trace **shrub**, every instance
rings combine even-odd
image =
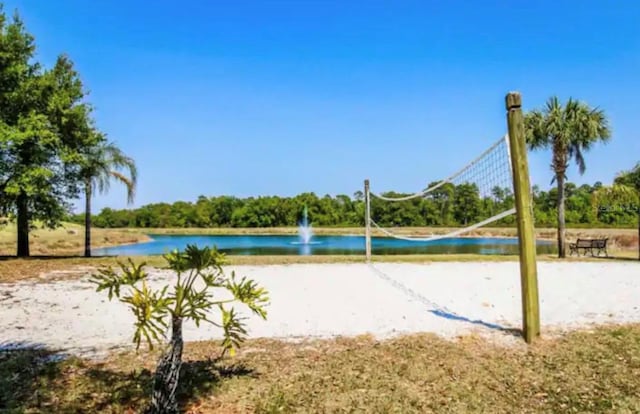
[[[267,292],[256,285],[254,281],[244,278],[237,280],[234,271],[229,278],[223,273],[224,256],[215,249],[197,247],[189,244],[183,252],[176,251],[164,256],[169,268],[177,274],[173,287],[166,286],[158,290],[151,289],[147,283],[149,274],[144,269],[145,263],[136,266],[130,258],[128,266],[120,262],[121,272],[117,272],[111,267],[101,268],[90,280],[97,285],[97,291],[107,290],[109,299],[116,297],[122,302],[128,304],[136,319],[133,339],[137,350],[143,340],[153,349],[154,342],[162,344],[164,348],[155,373],[151,402],[147,413],[177,413],[178,408],[175,396],[179,378],[183,347],[182,328],[184,320],[193,320],[198,328],[203,321],[223,330],[222,350],[232,355],[247,335],[244,325],[233,308],[226,307],[233,302],[242,302],[261,318],[266,319]],[[231,293],[233,298],[214,300],[212,290],[219,287]],[[217,322],[211,319],[211,312],[215,309],[219,310],[221,321]],[[169,326],[167,319],[171,325],[171,340],[166,343],[166,332]]]

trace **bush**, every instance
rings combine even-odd
[[[151,349],[155,341],[165,346],[156,370],[149,413],[178,413],[176,396],[183,349],[182,326],[185,319],[194,321],[197,326],[205,322],[222,329],[224,334],[222,345],[223,353],[229,351],[232,356],[236,349],[244,340],[247,333],[241,320],[233,308],[227,308],[227,304],[235,301],[243,303],[256,314],[266,320],[267,292],[245,277],[237,281],[234,271],[229,278],[223,273],[224,255],[216,250],[206,247],[201,249],[189,244],[184,251],[171,253],[164,256],[169,268],[176,273],[176,281],[170,290],[168,285],[156,291],[147,286],[148,274],[144,269],[145,263],[136,266],[130,258],[128,266],[120,262],[121,273],[116,272],[112,267],[101,268],[91,279],[97,286],[98,291],[107,290],[110,301],[115,296],[122,302],[128,304],[136,319],[133,341],[138,349],[142,341],[146,341]],[[213,300],[213,288],[221,288],[231,293],[232,299]],[[213,309],[220,310],[221,322],[212,321],[210,314]],[[171,324],[171,339],[169,343],[165,342],[168,320]]]

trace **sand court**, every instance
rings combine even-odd
[[[251,314],[241,305],[237,306],[248,318],[246,322],[251,337],[300,339],[369,334],[382,338],[409,333],[430,332],[449,338],[473,332],[507,341],[517,340],[508,331],[521,326],[519,266],[517,262],[442,262],[426,264],[377,263],[371,267],[365,264],[310,264],[255,266],[230,266],[226,271],[236,270],[237,275],[253,278],[270,292],[267,322]],[[99,354],[111,349],[130,345],[133,332],[133,317],[126,305],[114,300],[109,302],[105,292],[96,292],[87,275],[79,279],[47,283],[26,282],[0,285],[0,342],[5,347],[21,344],[38,344],[84,355]],[[542,335],[599,324],[640,322],[640,262],[596,262],[538,263]],[[218,330],[207,326],[199,328],[187,323],[183,332],[187,341],[221,338]],[[170,282],[173,276],[169,271],[153,269],[151,287],[160,287]]]

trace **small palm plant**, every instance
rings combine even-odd
[[[253,281],[245,278],[238,280],[233,271],[229,277],[223,273],[224,255],[213,248],[199,248],[190,244],[185,250],[164,255],[170,269],[176,273],[175,283],[170,290],[168,285],[156,291],[147,285],[149,274],[144,270],[145,264],[136,265],[130,258],[128,264],[120,263],[120,273],[110,267],[102,267],[90,280],[97,285],[97,291],[107,290],[109,299],[115,297],[129,306],[136,319],[133,341],[138,349],[144,340],[152,350],[154,343],[164,344],[165,348],[157,365],[148,413],[178,413],[176,394],[182,360],[183,343],[182,330],[183,320],[193,320],[198,328],[203,321],[223,330],[222,353],[229,352],[232,356],[248,334],[241,319],[232,307],[226,306],[233,302],[243,303],[254,313],[265,319],[268,294]],[[213,300],[213,290],[222,288],[231,294],[225,299]],[[215,321],[210,317],[213,310],[219,311],[221,320]],[[166,334],[171,323],[171,340],[166,344]]]

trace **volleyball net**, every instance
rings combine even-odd
[[[371,190],[368,179],[365,183],[365,214],[367,258],[371,257],[371,239],[373,231],[377,231],[384,236],[407,241],[426,242],[459,236],[481,227],[502,220],[506,220],[516,212],[515,205],[511,159],[508,138],[506,134],[476,158],[448,177],[433,183],[421,190],[411,194],[398,194],[393,192],[379,193]],[[400,234],[392,229],[407,223],[399,223],[389,212],[395,211],[392,205],[396,203],[411,203],[423,212],[424,226],[456,226],[457,228],[445,234],[415,235]]]

